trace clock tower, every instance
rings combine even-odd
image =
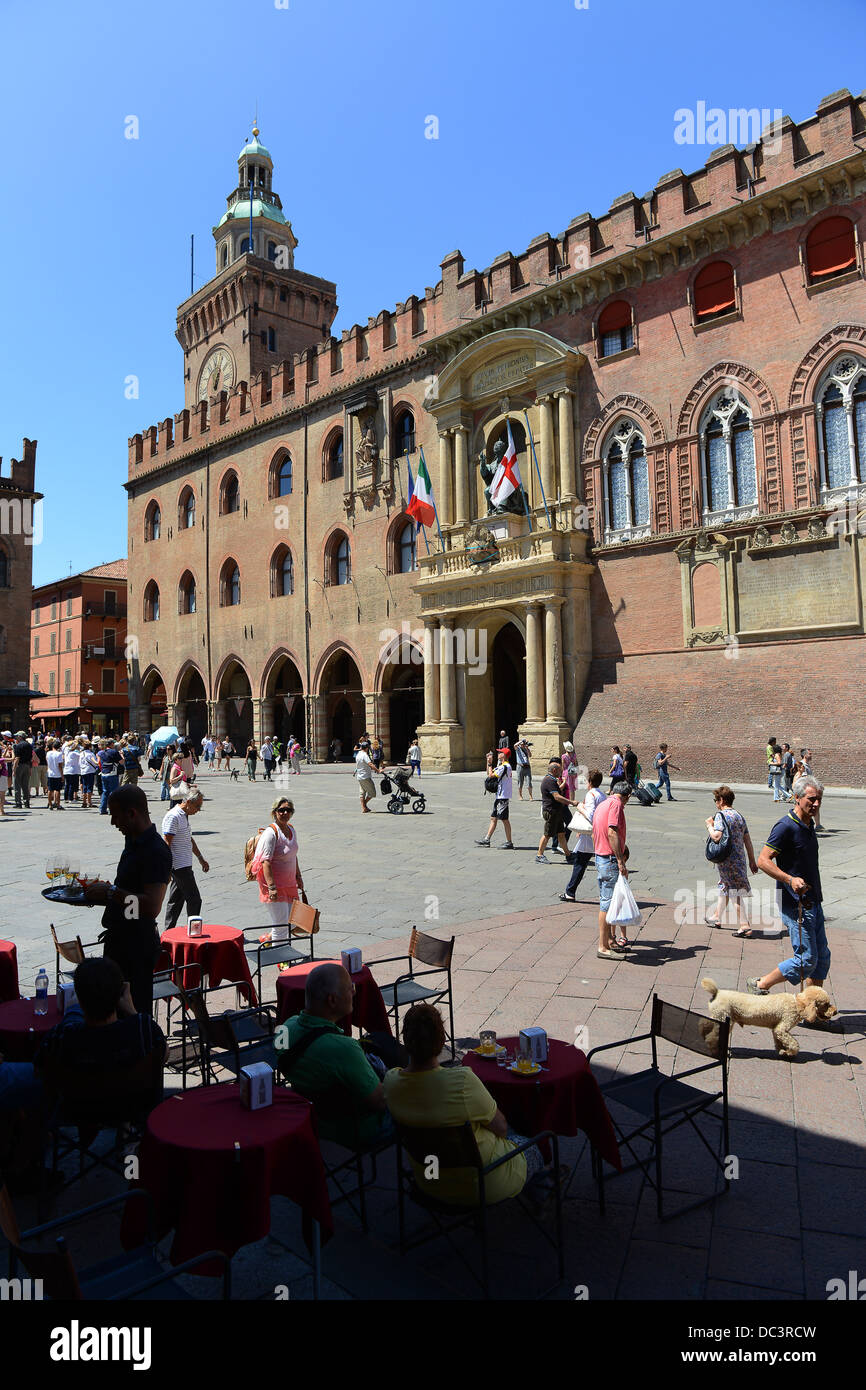
[[[227,199],[227,209],[213,232],[216,244],[216,275],[178,307],[176,335],[184,351],[185,404],[188,408],[253,377],[328,337],[337,311],[335,283],[295,270],[294,253],[298,243],[272,185],[273,161],[254,126],[253,135],[238,156],[238,183]]]

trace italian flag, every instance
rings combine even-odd
[[[417,477],[413,484],[411,469],[409,467],[409,498],[406,510],[408,515],[414,518],[418,528],[422,526],[431,526],[435,518],[432,487],[423,456],[419,462]]]

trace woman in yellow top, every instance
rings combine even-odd
[[[470,1121],[484,1166],[514,1150],[514,1144],[509,1141],[507,1121],[483,1083],[468,1067],[440,1068],[439,1057],[445,1045],[445,1029],[437,1008],[419,1003],[406,1012],[401,1039],[411,1058],[407,1066],[390,1070],[383,1081],[388,1109],[397,1122],[408,1127],[453,1127]],[[445,1203],[468,1206],[479,1201],[477,1175],[470,1169],[443,1169],[433,1184],[426,1176],[424,1166],[411,1160],[418,1186]],[[523,1189],[527,1178],[526,1156],[520,1153],[485,1179],[486,1202],[493,1203],[515,1196]],[[530,1149],[533,1158],[539,1152]]]

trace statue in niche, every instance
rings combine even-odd
[[[494,504],[491,499],[491,486],[507,448],[505,441],[500,439],[493,447],[492,462],[488,463],[486,459],[486,451],[482,450],[479,455],[479,470],[485,485],[484,495],[487,506],[486,515],[491,516],[512,514],[525,515],[528,510],[529,502],[525,489],[519,488],[510,493],[501,504]]]
[[[379,451],[374,428],[372,422],[368,421],[366,427],[362,431],[361,440],[356,453],[356,458],[360,471],[370,472],[374,469],[379,456]]]

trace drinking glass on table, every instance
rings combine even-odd
[[[482,1051],[490,1055],[495,1055],[497,1042],[496,1041],[496,1033],[492,1030],[481,1030],[479,1040],[479,1046]]]

